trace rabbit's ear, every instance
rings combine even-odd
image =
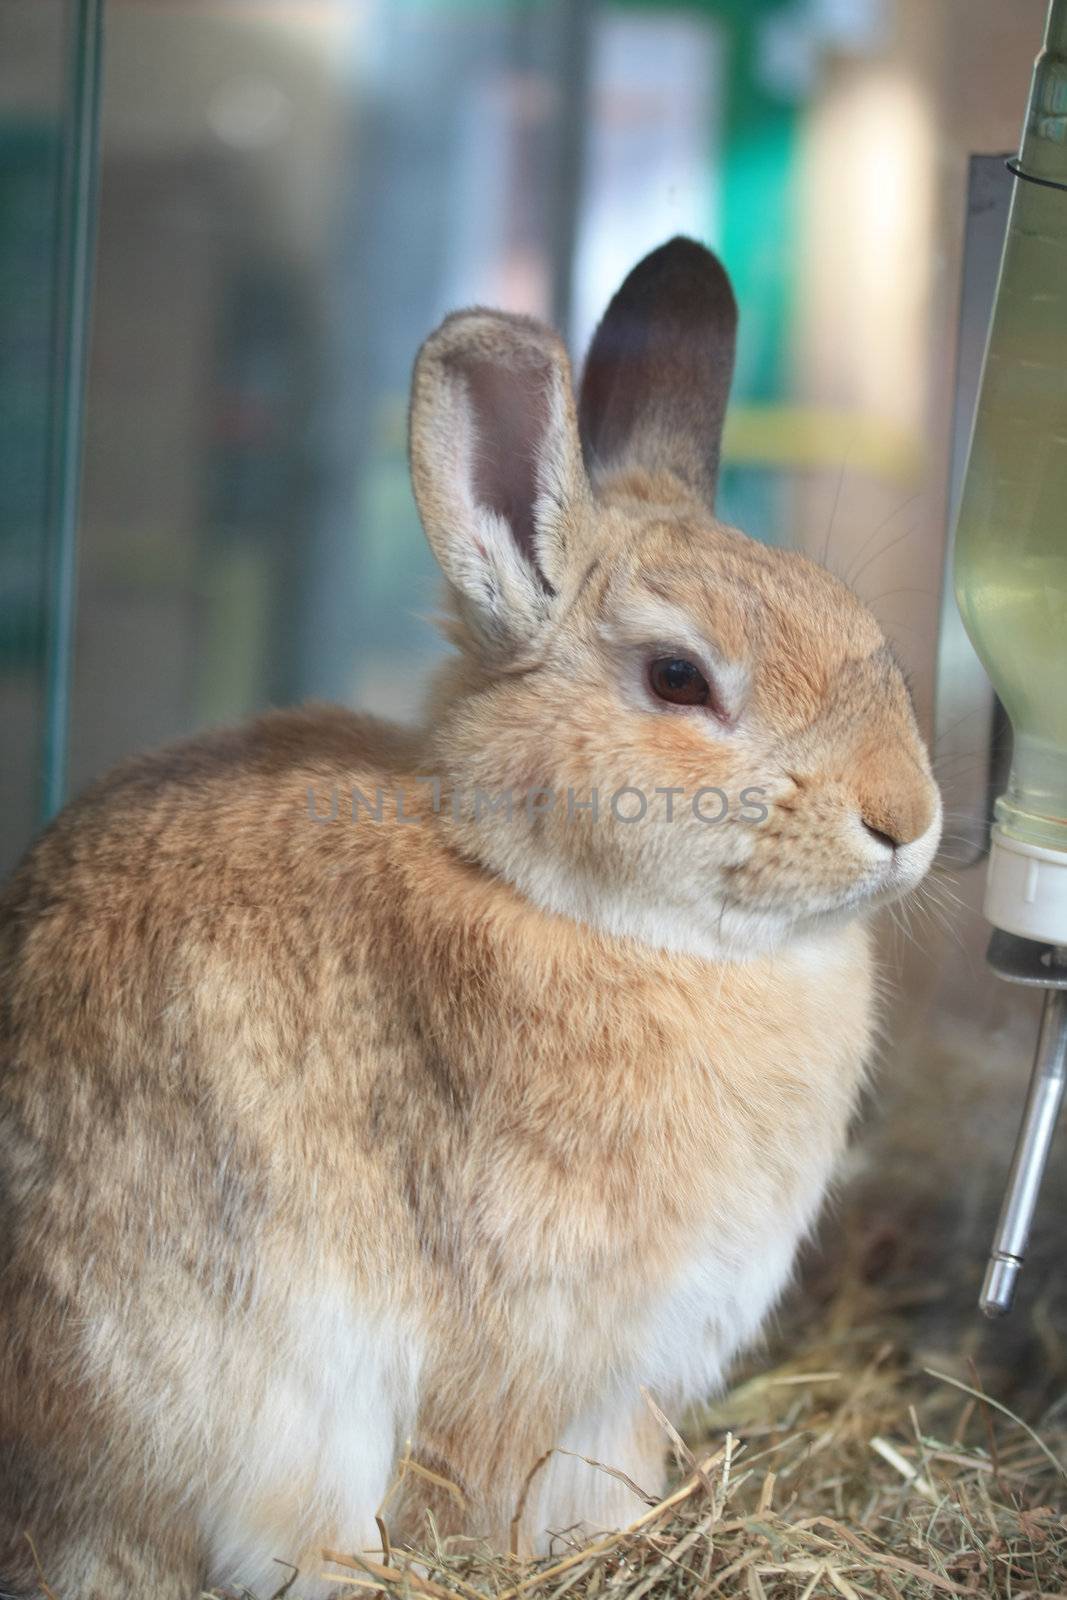
[[[479,309],[452,314],[422,347],[415,366],[410,421],[412,480],[426,535],[450,585],[460,614],[483,649],[496,656],[513,655],[531,647],[563,603],[578,564],[577,548],[582,508],[591,497],[582,461],[568,357],[557,335],[532,319]]]
[[[612,300],[596,332],[586,361],[579,406],[581,436],[586,462],[594,481],[629,469],[673,476],[713,507],[723,426],[734,362],[738,310],[727,274],[715,255],[693,240],[678,236],[648,255],[631,271]]]

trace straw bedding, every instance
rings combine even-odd
[[[331,1574],[339,1594],[378,1594],[425,1600],[585,1600],[741,1596],[748,1600],[815,1600],[835,1596],[905,1600],[960,1595],[1030,1600],[1067,1594],[1067,1401],[1040,1404],[1029,1419],[1006,1404],[965,1347],[981,1345],[981,1325],[932,1358],[917,1336],[916,1303],[931,1300],[929,1286],[904,1287],[897,1277],[875,1285],[837,1263],[830,1293],[811,1280],[795,1297],[772,1346],[723,1399],[676,1431],[671,1419],[660,1417],[676,1466],[674,1486],[662,1503],[649,1505],[630,1528],[581,1544],[561,1532],[552,1555],[532,1564],[469,1541],[440,1541],[430,1521],[418,1552],[391,1548],[385,1510],[383,1550],[374,1558],[325,1551],[322,1572]],[[1023,1338],[1051,1339],[1040,1305],[1024,1314]],[[613,1470],[607,1462],[588,1466],[590,1471]]]

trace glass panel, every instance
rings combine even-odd
[[[407,380],[418,342],[450,305],[479,298],[549,315],[573,226],[572,148],[565,144],[583,45],[583,6],[364,6],[325,0],[286,4],[138,4],[117,0],[109,6],[101,222],[85,505],[73,765],[82,780],[130,749],[266,703],[315,696],[369,700],[386,713],[413,710],[438,641],[416,614],[432,608],[436,583],[408,489],[404,439]]]
[[[67,7],[59,0],[9,0],[0,10],[0,321],[4,356],[0,370],[0,736],[4,752],[0,767],[0,875],[15,861],[37,825],[45,686],[49,429],[54,403],[51,345],[64,88],[64,26]]]
[[[406,483],[404,424],[409,367],[420,340],[450,306],[480,300],[557,319],[579,355],[596,315],[632,258],[671,231],[692,231],[721,247],[742,302],[741,342],[720,509],[758,536],[823,553],[872,597],[913,673],[921,711],[929,716],[942,559],[960,237],[969,152],[1013,146],[1043,3],[1027,0],[1008,15],[991,0],[916,9],[908,0],[693,0],[688,4],[541,0],[108,0],[101,212],[80,561],[72,752],[74,789],[131,750],[270,703],[320,695],[410,714],[440,647],[427,623],[437,586]],[[14,469],[3,474],[3,706],[16,758],[0,778],[0,857],[8,861],[31,828],[40,701],[43,428],[63,7],[58,0],[8,0],[1,63],[4,307],[19,332],[0,397]]]

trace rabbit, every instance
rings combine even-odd
[[[577,403],[562,340],[537,320],[480,308],[449,315],[416,357],[410,411],[411,476],[422,523],[447,584],[443,626],[453,648],[430,689],[423,727],[406,730],[332,706],[281,711],[129,761],[60,813],[13,876],[0,907],[0,1327],[0,1593],[74,1600],[192,1600],[206,1585],[270,1595],[294,1574],[293,1598],[334,1594],[324,1550],[380,1552],[384,1533],[418,1547],[427,1525],[542,1554],[557,1540],[628,1524],[665,1485],[665,1437],[647,1398],[671,1414],[714,1391],[780,1296],[843,1150],[877,1027],[870,912],[920,880],[940,837],[940,802],[903,676],[874,618],[842,583],[802,555],[758,543],[715,519],[713,505],[738,314],[725,269],[700,243],[677,237],[639,262],[613,298],[592,342]]]

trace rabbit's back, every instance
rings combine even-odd
[[[341,1127],[356,1098],[364,1109],[374,1088],[365,1067],[403,1049],[396,1019],[405,1009],[379,990],[399,975],[372,955],[389,937],[402,891],[389,858],[396,828],[351,822],[351,794],[382,795],[402,778],[414,747],[409,737],[382,724],[325,709],[285,714],[136,759],[88,792],[41,837],[0,901],[0,1107],[13,1143],[53,1176],[61,1172],[74,1226],[84,1234],[88,1209],[107,1209],[112,1179],[128,1251],[131,1232],[158,1238],[158,1220],[206,1207],[203,1238],[237,1240],[267,1204],[266,1173],[280,1183],[301,1145],[301,1123],[331,1116]],[[8,1184],[17,1203],[19,1163],[11,1159]],[[44,1194],[40,1181],[26,1187],[27,1206]]]
[[[375,835],[365,828],[359,836],[322,825],[339,821],[354,792],[383,794],[404,770],[414,747],[410,736],[385,724],[326,707],[304,712],[273,714],[251,724],[183,743],[128,761],[70,805],[39,839],[0,898],[0,969],[5,995],[4,1072],[14,1071],[13,1038],[44,1037],[71,1054],[89,1056],[102,1029],[114,1045],[124,1023],[155,1036],[212,963],[247,964],[247,980],[253,982],[257,966],[270,965],[280,975],[309,972],[318,952],[295,938],[322,908],[332,882],[346,875],[347,903],[364,861],[372,879]]]
[[[222,1506],[220,1526],[203,1530],[219,1569],[241,1564],[258,1497],[276,1502],[279,1484],[294,1482],[293,1505],[270,1511],[288,1549],[378,1502],[391,1468],[394,1416],[413,1406],[414,1337],[372,1297],[351,1292],[373,1254],[380,1282],[385,1237],[394,1299],[401,1300],[412,1217],[381,1177],[400,1114],[374,1120],[381,1076],[396,1061],[410,1077],[413,1055],[395,1004],[387,1009],[366,952],[380,943],[396,887],[382,851],[389,827],[351,826],[351,793],[384,794],[414,758],[412,741],[382,724],[327,709],[279,715],[129,762],[70,807],[37,843],[0,900],[0,1206],[6,1250],[0,1264],[0,1504],[8,1531],[29,1525],[61,1547],[71,1541],[58,1521],[95,1461],[113,1509],[128,1492],[127,1528],[172,1515],[175,1483],[188,1503]],[[239,1526],[226,1526],[226,1480],[242,1475]],[[0,1555],[4,1576],[25,1565],[22,1546]]]

